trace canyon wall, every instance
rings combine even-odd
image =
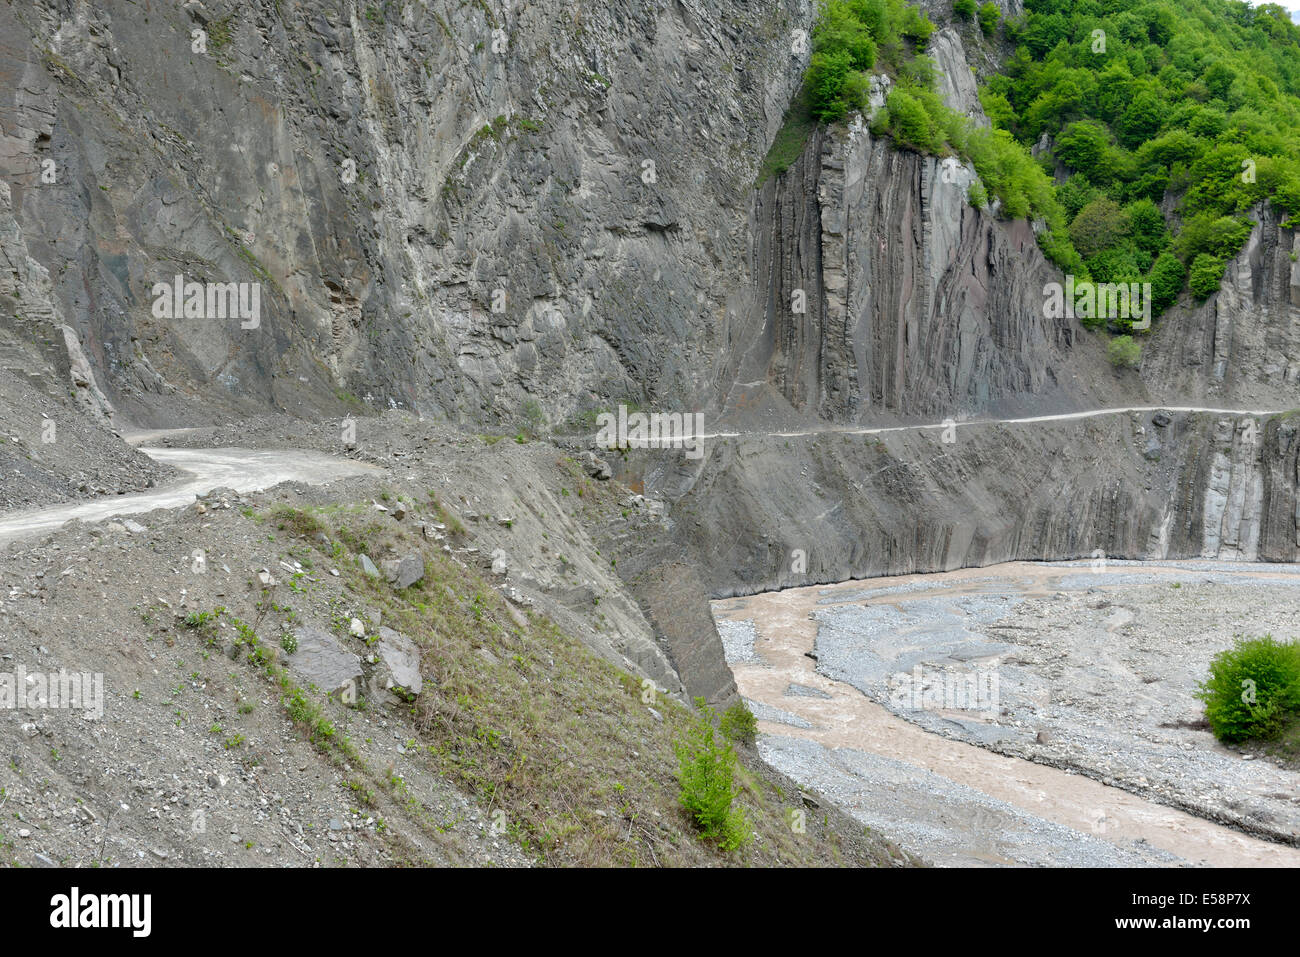
[[[465,423],[503,421],[534,405],[552,427],[586,410],[622,399],[694,408],[706,403],[720,325],[747,281],[747,216],[754,175],[808,61],[791,38],[811,23],[811,3],[789,0],[757,6],[737,0],[463,3],[447,1],[372,4],[265,0],[250,3],[41,0],[0,6],[1,153],[19,228],[112,403],[141,426],[180,425],[272,410],[308,417],[401,407]],[[260,283],[262,315],[256,329],[203,317],[157,318],[151,289],[179,274],[193,281]]]

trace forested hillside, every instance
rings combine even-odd
[[[988,78],[980,97],[995,129],[981,130],[945,106],[934,91],[933,66],[923,52],[935,26],[926,15],[900,0],[827,0],[822,5],[805,93],[807,108],[814,118],[831,123],[868,106],[871,73],[886,73],[894,80],[883,108],[876,111],[872,128],[922,152],[958,155],[973,162],[981,180],[970,191],[976,206],[996,199],[1007,216],[1034,216],[1045,224],[1039,239],[1048,255],[1067,272],[1100,282],[1151,282],[1157,313],[1171,306],[1186,288],[1202,300],[1219,288],[1225,265],[1251,235],[1250,209],[1266,200],[1288,215],[1300,214],[1300,30],[1281,6],[1252,7],[1237,0],[1028,0],[1024,17],[1002,20],[995,5],[956,0],[952,12],[974,41],[1005,45],[1006,68]]]

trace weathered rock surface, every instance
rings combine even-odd
[[[759,7],[737,0],[653,6],[631,1],[432,6],[344,7],[342,16],[316,3],[144,7],[126,0],[70,4],[41,0],[0,10],[0,89],[11,91],[3,149],[7,169],[36,171],[16,178],[15,206],[33,254],[53,279],[55,297],[112,403],[143,425],[187,424],[272,408],[302,416],[343,413],[348,392],[373,409],[399,408],[469,420],[508,418],[532,398],[553,423],[617,397],[692,405],[708,389],[708,356],[718,344],[715,322],[744,273],[746,209],[754,173],[799,79],[806,56],[791,55],[791,31],[809,27],[812,9],[790,0]],[[255,329],[230,320],[154,318],[152,288],[178,274],[200,281],[261,283],[261,317]],[[57,165],[57,184],[36,176],[47,157]],[[193,49],[195,29],[207,30],[206,50]]]
[[[363,674],[359,657],[342,646],[334,636],[320,629],[312,627],[300,627],[293,632],[298,644],[293,654],[287,656],[288,664],[304,684],[310,683],[327,693],[345,688],[360,689]]]
[[[400,559],[385,563],[387,570],[387,579],[395,588],[400,589],[408,588],[422,579],[424,575],[424,561],[417,553],[404,556]]]
[[[1257,224],[1244,250],[1228,264],[1220,291],[1198,306],[1187,297],[1182,305],[1157,321],[1142,364],[1142,374],[1153,393],[1251,409],[1289,408],[1300,404],[1300,262],[1300,234],[1281,225],[1284,218],[1267,205],[1256,209],[1251,217]]]
[[[389,690],[398,688],[417,696],[423,689],[423,680],[420,670],[420,653],[414,642],[390,628],[383,626],[378,629],[380,638],[376,648],[379,658],[378,677],[382,688]]]
[[[962,426],[948,445],[939,430],[898,433],[880,437],[825,434],[788,441],[761,437],[718,441],[694,484],[673,505],[696,520],[675,526],[675,535],[693,554],[706,588],[716,596],[887,575],[939,571],[1011,561],[1089,558],[1099,551],[1107,557],[1133,559],[1210,558],[1290,562],[1300,558],[1300,445],[1297,415],[1229,418],[1211,414],[1167,413],[1160,456],[1154,461],[1145,454],[1156,414],[1126,413],[1078,422]]]

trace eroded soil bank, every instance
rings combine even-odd
[[[1269,633],[1288,639],[1300,612],[1300,571],[1292,566],[1192,562],[1155,564],[1110,562],[1010,565],[793,590],[720,601],[713,606],[736,682],[759,716],[764,757],[801,783],[822,791],[865,823],[895,836],[905,847],[943,865],[1300,866],[1300,775],[1223,747],[1199,723],[1201,709],[1193,694],[1214,653],[1230,644],[1235,633]]]

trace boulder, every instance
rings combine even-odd
[[[612,472],[608,464],[598,456],[589,451],[582,455],[582,464],[588,475],[602,481],[606,481],[612,478]]]
[[[389,627],[379,627],[380,640],[376,649],[379,660],[376,676],[383,690],[401,689],[412,695],[421,693],[423,680],[420,671],[420,653],[414,642]]]
[[[361,661],[359,657],[342,646],[334,636],[320,629],[312,627],[300,627],[293,632],[297,645],[294,652],[286,657],[290,669],[295,672],[304,684],[313,684],[328,694],[342,689],[359,687],[362,677]]]
[[[404,589],[410,587],[422,579],[424,574],[424,564],[423,559],[417,552],[405,556],[397,562],[385,563],[388,580],[398,589]]]

